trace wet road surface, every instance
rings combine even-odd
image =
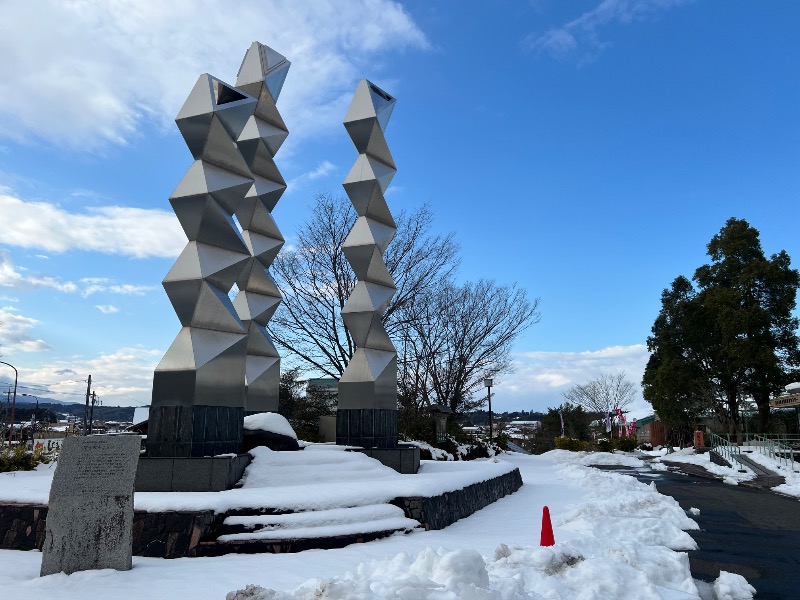
[[[757,591],[757,600],[775,599],[786,600],[800,599],[800,501],[767,491],[726,484],[719,481],[696,476],[641,468],[605,467],[611,470],[631,475],[648,484],[653,480],[659,492],[674,497],[683,509],[697,508],[701,513],[689,516],[699,524],[700,530],[688,531],[698,544],[699,550],[689,552],[691,572],[696,579],[710,582],[717,578],[721,570],[741,574]]]

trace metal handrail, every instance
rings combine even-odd
[[[724,434],[724,436],[719,434],[711,433],[710,436],[711,445],[712,449],[728,460],[728,461],[732,466],[735,462],[740,464],[739,457],[741,452],[739,447],[736,443],[731,443],[730,434]]]
[[[796,441],[800,442],[800,436],[795,435],[777,434],[753,434],[752,438],[760,452],[781,464],[785,463],[787,467],[793,469],[795,460],[794,458],[795,450],[791,442]]]

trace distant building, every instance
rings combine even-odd
[[[326,377],[324,378],[312,378],[307,381],[306,386],[306,393],[309,393],[313,389],[320,393],[325,393],[334,399],[338,398],[338,380],[331,377]]]

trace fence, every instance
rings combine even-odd
[[[795,454],[800,454],[800,435],[794,434],[748,434],[745,438],[745,446],[754,447],[767,456],[792,469],[794,468]]]

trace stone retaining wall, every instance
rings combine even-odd
[[[133,531],[133,555],[169,558],[190,557],[196,556],[198,545],[201,539],[210,533],[214,519],[214,512],[210,511],[149,513],[141,511],[134,512]],[[0,504],[0,549],[41,550],[45,537],[45,527],[48,507],[43,505]]]
[[[215,539],[214,529],[219,526],[224,515],[215,515],[212,510],[201,511],[135,512],[133,526],[133,555],[168,558],[194,557],[198,555],[198,550]],[[522,477],[517,468],[507,474],[433,497],[398,497],[391,503],[403,509],[407,517],[418,521],[427,529],[442,529],[462,518],[466,517],[501,498],[518,490],[522,485]],[[45,525],[48,508],[42,505],[0,504],[0,549],[31,550],[41,549],[45,536]],[[214,555],[207,547],[199,553]]]
[[[397,498],[391,502],[404,510],[406,517],[419,521],[427,531],[431,529],[437,530],[445,528],[460,519],[468,516],[505,496],[518,490],[523,484],[521,474],[517,468],[506,474],[486,481],[473,484],[464,488],[432,497],[421,497]]]

